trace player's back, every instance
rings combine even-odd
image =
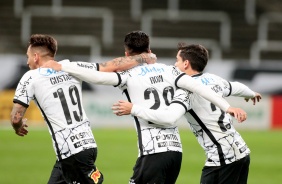
[[[65,72],[57,72],[51,69],[45,68],[40,68],[32,71],[35,79],[33,83],[35,99],[39,106],[42,111],[43,111],[55,130],[59,130],[77,123],[88,121],[88,120],[83,108],[82,100],[81,81]]]
[[[121,82],[120,87],[126,93],[128,100],[134,103],[148,108],[155,109],[166,109],[171,101],[174,94],[175,88],[175,82],[177,79],[177,77],[182,73],[173,66],[169,66],[162,64],[152,64],[139,66],[120,73],[121,78]],[[140,118],[134,117],[138,138],[139,156],[144,155],[158,153],[162,152],[173,151],[182,152],[182,147],[178,129],[177,126],[163,126],[152,123]]]
[[[207,156],[206,165],[213,166],[232,162],[243,157],[250,152],[246,144],[240,135],[236,130],[233,125],[231,116],[220,109],[213,104],[197,94],[193,93],[191,97],[191,108],[185,115],[190,125],[193,132],[196,136],[198,140],[201,145],[205,150]],[[203,84],[209,87],[221,96],[224,97],[228,96],[230,94],[230,90],[229,83],[225,80],[215,75],[207,73],[203,73],[193,77],[199,81]]]
[[[125,72],[129,76],[126,81],[127,88],[130,99],[132,103],[140,105],[148,108],[155,109],[162,109],[167,107],[171,101],[173,97],[175,89],[175,80],[181,73],[176,67],[158,63],[154,64],[137,66]]]
[[[52,137],[53,146],[58,158],[63,159],[68,157],[85,149],[96,147],[96,143],[93,136],[89,121],[83,108],[82,99],[82,94],[81,81],[65,72],[57,72],[48,68],[40,68],[28,71],[21,79],[17,88],[16,93],[13,101],[28,107],[31,100],[34,100],[41,111],[45,121],[48,125],[49,131]]]

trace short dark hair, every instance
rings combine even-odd
[[[187,45],[184,43],[179,43],[177,47],[178,51],[180,51],[179,57],[180,56],[184,62],[184,60],[189,60],[191,66],[193,70],[195,70],[199,72],[202,72],[205,68],[207,64],[209,56],[208,50],[203,46],[198,44],[195,44]]]
[[[57,42],[52,36],[39,34],[35,34],[30,36],[29,45],[31,48],[40,47],[44,49],[48,52],[48,56],[53,57],[56,55],[57,49]]]
[[[149,36],[145,33],[141,31],[134,31],[127,34],[126,35],[124,41],[124,46],[127,52],[132,55],[137,54],[139,54],[145,52],[149,52],[150,48],[149,47]]]

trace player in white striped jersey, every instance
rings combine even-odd
[[[54,167],[48,183],[85,183],[103,183],[103,175],[94,164],[97,156],[97,145],[91,130],[90,123],[84,110],[82,103],[82,80],[72,76],[65,72],[58,72],[54,70],[45,68],[40,68],[42,64],[55,57],[57,49],[57,41],[49,35],[32,35],[30,39],[29,46],[27,50],[28,64],[31,70],[25,73],[18,84],[13,101],[14,105],[11,114],[11,123],[17,135],[22,136],[28,135],[27,126],[23,118],[28,107],[33,99],[41,111],[43,117],[48,126],[49,131],[52,138],[54,149],[57,157],[57,161]],[[121,57],[105,63],[87,65],[91,68],[99,67],[103,71],[113,71],[122,69],[125,62],[128,68],[138,64],[146,59],[146,54],[143,59],[141,56],[129,57]]]
[[[165,109],[173,97],[176,85],[198,93],[202,95],[217,105],[226,112],[228,110],[234,112],[236,116],[243,111],[231,107],[227,102],[210,89],[201,84],[178,70],[174,67],[156,63],[151,65],[144,64],[128,70],[118,73],[108,73],[96,71],[87,67],[82,67],[76,63],[65,63],[59,64],[51,61],[43,67],[50,67],[56,70],[60,70],[65,71],[87,82],[99,84],[118,86],[126,95],[128,99],[134,103],[145,106],[152,109]],[[139,157],[134,168],[134,172],[129,183],[134,183],[138,184],[145,183],[163,183],[170,184],[175,183],[180,170],[182,155],[182,147],[179,135],[178,129],[175,125],[171,126],[163,125],[157,125],[146,120],[134,117],[138,139]],[[144,32],[138,31],[134,31],[125,36],[125,47],[126,55],[131,55],[149,52],[149,38]]]
[[[206,161],[205,166],[202,171],[201,184],[242,184],[247,183],[248,173],[250,160],[249,156],[250,150],[238,132],[234,128],[231,116],[218,108],[212,103],[203,98],[197,94],[183,89],[177,89],[170,106],[164,110],[152,110],[138,104],[133,104],[123,101],[113,105],[114,112],[119,115],[131,114],[137,117],[145,119],[159,125],[175,125],[175,123],[183,114],[187,120],[193,133],[204,150],[206,155]],[[251,99],[255,103],[261,99],[261,95],[251,90],[243,84],[238,82],[230,82],[225,80],[218,76],[208,73],[202,73],[208,61],[208,52],[202,45],[196,45],[182,46],[180,45],[176,63],[175,65],[182,71],[190,75],[196,80],[207,86],[214,91],[224,97],[231,96],[229,95],[244,97],[248,100]],[[119,113],[116,109],[119,108]]]

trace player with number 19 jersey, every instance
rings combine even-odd
[[[49,132],[52,138],[54,150],[58,159],[59,160],[67,158],[83,150],[97,147],[90,125],[90,123],[83,108],[82,101],[82,93],[81,89],[82,81],[62,71],[58,72],[48,68],[40,68],[28,71],[21,79],[17,87],[13,101],[27,107],[33,99],[41,111],[43,117],[48,126]],[[96,68],[96,65],[92,66]]]

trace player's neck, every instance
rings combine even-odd
[[[196,75],[200,73],[199,72],[194,70],[186,70],[186,72],[185,73],[190,76]]]
[[[50,60],[54,60],[54,58],[52,57],[43,57],[45,58],[41,58],[41,60],[39,62],[38,66],[40,67],[44,64]]]

